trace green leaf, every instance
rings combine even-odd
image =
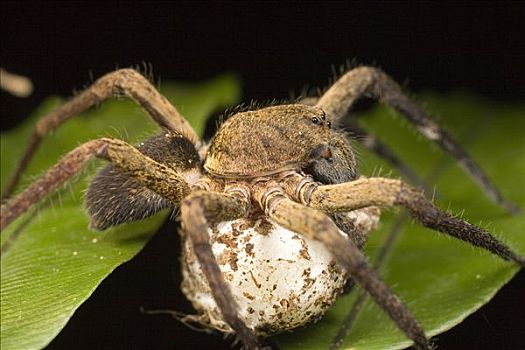
[[[433,336],[453,327],[490,300],[500,288],[512,278],[519,268],[488,253],[414,224],[408,224],[404,229],[380,273],[388,285],[407,305],[421,323],[429,336]],[[423,99],[430,113],[443,117],[438,118],[481,165],[507,198],[525,208],[525,139],[522,134],[525,129],[525,104],[511,106],[486,102],[467,93],[445,96],[427,94]],[[525,216],[512,216],[487,199],[477,185],[457,166],[453,160],[420,136],[398,115],[383,107],[378,107],[360,118],[373,133],[379,136],[423,177],[432,175],[436,190],[436,204],[454,214],[464,211],[463,218],[488,229],[522,255],[525,254]],[[357,318],[349,336],[344,341],[341,349],[403,349],[412,343],[400,332],[386,314],[369,298]],[[351,309],[359,293],[355,290],[347,296],[341,297],[320,322],[289,334],[278,336],[274,339],[282,349],[327,349],[341,326],[342,321]],[[372,258],[381,246],[400,211],[383,212],[381,229],[373,233],[367,246],[367,254]],[[379,174],[378,168],[382,167],[382,175],[398,176],[395,171],[390,175],[390,166],[362,149],[359,156],[363,175]]]
[[[1,299],[1,349],[42,348],[59,332],[76,309],[114,268],[134,256],[142,248],[163,217],[155,217],[147,221],[121,227],[102,233],[88,231],[86,217],[80,206],[82,190],[86,188],[87,180],[82,180],[47,201],[45,207],[28,214],[2,233],[2,246],[13,244],[2,256]],[[388,284],[407,304],[431,336],[452,327],[487,302],[518,271],[515,266],[457,241],[412,224],[407,226],[381,273]],[[488,103],[468,95],[433,96],[424,97],[430,111],[443,116],[441,120],[482,166],[507,197],[525,207],[525,142],[523,138],[525,105],[506,106]],[[377,108],[362,117],[363,122],[389,145],[423,177],[436,173],[437,204],[456,213],[465,210],[464,217],[489,229],[519,252],[525,254],[525,221],[523,215],[513,217],[485,198],[480,190],[451,159],[414,132],[401,118],[385,108]],[[155,128],[130,101],[107,102],[99,109],[88,112],[69,122],[47,139],[29,168],[22,188],[66,152],[82,142],[95,137],[109,136],[111,128],[120,137],[134,142],[153,133]],[[200,133],[207,115],[219,106],[235,104],[239,93],[238,85],[232,77],[226,76],[201,85],[163,86],[162,92],[171,99]],[[372,302],[368,300],[342,349],[397,349],[405,347],[410,343],[383,312]],[[320,323],[274,338],[283,349],[327,349],[356,298],[355,292],[338,301]],[[55,98],[46,102],[28,123],[1,137],[2,186],[21,152],[35,119],[58,104]],[[397,216],[396,210],[383,213],[382,228],[372,234],[367,250],[372,260]],[[362,174],[372,175],[380,166],[386,174],[390,166],[362,149],[359,153]],[[32,219],[28,226],[23,225],[28,218]]]
[[[88,180],[83,178],[49,199],[39,208],[27,213],[2,232],[1,281],[0,293],[1,349],[32,349],[43,348],[57,335],[80,305],[88,298],[105,277],[117,267],[130,259],[140,251],[165,218],[166,212],[144,221],[119,227],[103,232],[94,232],[87,229],[88,221],[82,206],[82,195]],[[132,102],[111,100],[70,120],[45,140],[30,165],[20,188],[24,187],[58,160],[63,154],[89,139],[105,136],[120,137],[133,143],[159,131],[143,111]],[[185,115],[198,133],[202,133],[206,118],[213,112],[220,108],[224,109],[238,102],[240,94],[240,84],[233,75],[224,75],[200,84],[165,84],[160,91],[176,105],[180,112]],[[22,152],[37,119],[60,104],[61,100],[57,98],[47,99],[31,118],[18,128],[1,135],[1,186],[4,186]]]

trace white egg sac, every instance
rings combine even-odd
[[[296,233],[282,227],[263,217],[255,220],[243,219],[219,223],[209,231],[212,248],[225,280],[229,285],[238,308],[239,317],[258,335],[263,336],[292,329],[320,318],[332,304],[340,293],[347,280],[347,273],[336,264],[330,252],[322,243],[308,239]],[[225,323],[211,293],[207,281],[200,268],[189,239],[185,239],[182,260],[182,269],[183,275],[182,290],[199,314],[197,318],[199,323],[226,333],[234,332],[229,325]],[[361,219],[368,220],[367,232],[377,224],[378,214],[372,218],[357,211],[347,215],[355,215],[357,226],[362,227]]]

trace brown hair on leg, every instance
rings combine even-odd
[[[362,97],[371,97],[377,99],[386,105],[396,110],[409,121],[428,139],[435,142],[445,151],[451,154],[471,177],[475,180],[489,197],[512,214],[516,214],[521,210],[517,205],[505,199],[481,168],[449,134],[425,113],[423,109],[410,99],[396,82],[381,70],[373,67],[362,66],[351,70],[342,76],[321,96],[316,105],[326,112],[333,122],[337,122],[344,117],[355,102]]]
[[[56,189],[81,170],[86,163],[94,157],[105,159],[110,161],[122,170],[135,178],[138,182],[174,203],[180,202],[182,198],[188,194],[190,190],[188,185],[180,175],[168,166],[161,164],[146,156],[132,146],[121,140],[102,138],[84,143],[68,153],[53,167],[26,189],[1,207],[0,229],[4,228],[31,206]]]
[[[144,186],[133,177],[113,164],[108,164],[91,180],[85,198],[85,205],[90,218],[90,228],[100,230],[131,221],[144,219],[163,209],[168,208],[176,210],[179,206]],[[195,146],[181,134],[165,130],[165,131],[142,142],[136,146],[139,151],[157,162],[165,165],[182,175],[190,174],[195,177],[201,175],[201,162]]]
[[[429,201],[423,194],[399,180],[384,178],[365,178],[342,184],[319,186],[311,192],[309,206],[329,212],[349,211],[369,206],[381,206],[388,207],[400,205],[408,209],[412,217],[425,226],[452,236],[476,246],[483,248],[504,259],[513,261],[521,266],[525,266],[525,258],[520,256],[485,230],[440,210]]]
[[[236,303],[228,286],[224,280],[210,244],[208,230],[208,221],[225,221],[235,219],[248,213],[248,199],[237,194],[225,194],[214,192],[197,191],[183,201],[181,205],[181,218],[184,232],[191,241],[202,270],[207,279],[213,296],[222,314],[223,318],[236,333],[246,349],[253,350],[261,348],[255,335],[238,316]]]
[[[81,93],[40,119],[36,125],[26,148],[3,192],[2,198],[7,198],[12,194],[22,175],[43,138],[57,128],[71,117],[112,96],[121,93],[131,98],[143,107],[158,125],[172,131],[179,132],[198,147],[200,139],[187,121],[166,98],[161,95],[149,81],[138,72],[132,69],[120,69],[103,76]]]

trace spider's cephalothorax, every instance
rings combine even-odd
[[[321,109],[304,105],[281,105],[237,114],[229,118],[221,127],[212,141],[206,157],[204,167],[210,174],[222,177],[239,178],[260,176],[278,173],[286,170],[299,169],[315,159],[332,157],[328,146],[330,125],[325,114]]]
[[[209,146],[202,141],[182,115],[139,74],[131,69],[118,70],[99,79],[89,88],[38,122],[30,143],[6,191],[9,195],[42,138],[73,115],[115,94],[125,94],[138,102],[165,131],[136,147],[120,140],[104,138],[90,141],[72,151],[32,185],[2,206],[1,221],[2,228],[75,174],[94,156],[113,163],[100,172],[90,185],[86,203],[92,227],[100,229],[149,216],[163,208],[173,208],[182,222],[184,243],[183,262],[183,289],[200,314],[195,320],[225,332],[235,332],[247,349],[261,348],[257,336],[289,329],[321,316],[340,291],[347,276],[369,293],[405,334],[421,349],[431,349],[430,344],[417,320],[371,268],[361,250],[368,233],[377,223],[380,207],[402,206],[420,224],[487,250],[502,258],[524,267],[525,260],[486,231],[438,209],[417,190],[398,179],[358,177],[352,148],[342,132],[331,129],[331,124],[342,122],[355,101],[362,96],[374,97],[403,114],[422,133],[455,157],[493,200],[513,213],[518,208],[503,198],[481,169],[450,136],[402,92],[401,88],[379,69],[360,67],[343,74],[311,107],[299,104],[276,106],[235,114],[222,125]],[[406,175],[408,169],[377,141],[364,143],[395,164]],[[352,122],[344,124],[360,135],[364,133]]]

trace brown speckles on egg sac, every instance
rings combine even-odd
[[[234,225],[232,224],[231,228],[231,232],[234,237],[237,237],[242,234],[243,231],[239,229],[239,225]]]
[[[328,272],[331,274],[335,272],[336,272],[336,265],[335,261],[331,261],[328,266]]]
[[[256,281],[258,280],[256,280],[254,275],[252,271],[250,270],[249,272],[252,280],[254,283],[256,287],[260,289],[261,288],[261,284]]]
[[[249,229],[252,225],[250,225],[250,222],[247,222],[241,221],[236,227],[239,232],[243,232]]]
[[[232,251],[229,252],[228,262],[230,266],[233,271],[237,271],[238,269],[237,260],[238,262],[238,257],[236,252]]]
[[[248,313],[251,314],[255,313],[255,311],[252,307],[248,307],[247,310]]]
[[[311,273],[311,270],[312,269],[308,268],[303,271],[303,277],[304,283],[302,288],[301,291],[303,293],[315,283],[316,279],[310,277]]]
[[[320,296],[314,301],[314,305],[319,306],[323,307],[321,308],[326,308],[330,306],[332,302],[332,299],[325,296]]]
[[[237,247],[236,239],[232,236],[228,235],[218,235],[216,239],[216,242],[227,245],[229,248],[233,248],[232,249]]]
[[[290,305],[289,301],[286,299],[282,299],[280,300],[280,304],[284,309],[288,309],[288,308]]]
[[[260,218],[256,223],[254,228],[256,232],[262,235],[269,235],[272,230],[273,230],[274,226],[270,221],[264,218]]]
[[[245,250],[246,254],[253,257],[254,255],[253,250],[254,246],[255,245],[251,243],[247,243],[245,246]]]
[[[291,305],[296,306],[297,306],[300,301],[300,297],[295,293],[292,291],[291,295],[290,293],[289,301]]]
[[[247,292],[243,292],[243,294],[246,298],[250,300],[254,300],[255,298],[254,296]]]
[[[305,241],[306,240],[302,239],[300,240],[301,244],[301,248],[299,251],[299,255],[303,258],[310,261],[311,257],[308,251],[308,246]]]

